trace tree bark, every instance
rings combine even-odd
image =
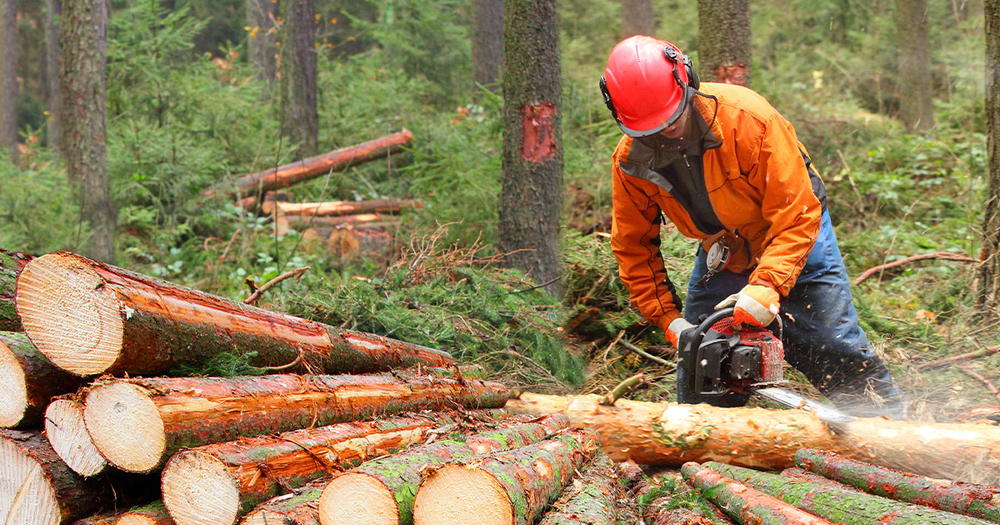
[[[46,436],[53,449],[72,471],[84,477],[90,477],[104,472],[107,467],[107,462],[95,447],[84,422],[83,405],[76,400],[74,396],[67,396],[66,398],[54,400],[48,406],[45,413],[45,428]]]
[[[900,117],[909,132],[932,128],[934,123],[932,82],[930,67],[932,56],[929,40],[928,0],[896,0],[896,23],[899,54],[899,79],[898,86],[900,105]]]
[[[260,505],[240,521],[240,525],[321,525],[316,503],[329,480],[321,479],[296,490],[290,498],[286,495],[276,497]]]
[[[295,156],[299,158],[317,155],[318,149],[318,128],[315,32],[315,11],[314,0],[284,0],[282,4],[283,12],[283,28],[281,38],[281,57],[282,123],[283,133],[291,143],[298,146]]]
[[[750,0],[698,0],[698,41],[699,75],[702,80],[752,87],[752,48],[750,18]]]
[[[18,121],[17,123],[18,109],[17,99],[18,95],[17,72],[18,47],[17,32],[17,13],[16,0],[0,0],[0,47],[3,51],[0,55],[0,147],[7,149],[12,163],[17,163],[18,159],[17,139]]]
[[[14,300],[17,278],[20,272],[31,258],[30,256],[5,250],[0,250],[0,331],[21,331],[22,329],[19,317],[16,311]]]
[[[62,9],[61,0],[46,0],[45,34],[46,44],[46,79],[47,87],[46,100],[49,114],[47,118],[49,146],[62,150],[61,140],[62,88],[59,39],[60,31],[60,18]]]
[[[444,466],[424,469],[424,479],[414,500],[413,525],[462,525],[470,523],[485,525],[529,525],[535,522],[545,509],[557,498],[576,472],[599,447],[597,435],[589,429],[567,429],[544,441],[505,452],[479,457],[455,461]],[[463,501],[461,495],[475,494],[479,497],[472,501]]]
[[[63,152],[69,180],[81,193],[81,218],[89,223],[91,235],[84,253],[92,258],[109,263],[114,263],[114,240],[117,218],[110,197],[105,148],[106,82],[106,43],[108,27],[108,0],[64,0],[61,33],[62,98]]]
[[[984,7],[986,51],[986,71],[985,112],[988,136],[988,180],[985,199],[983,223],[982,265],[979,270],[979,280],[978,301],[980,310],[988,320],[1000,319],[1000,0],[985,0]]]
[[[409,200],[372,200],[368,201],[337,201],[296,203],[280,202],[269,202],[264,204],[263,209],[267,214],[276,210],[279,215],[292,216],[338,216],[354,214],[391,213],[400,211],[407,208],[415,208],[419,207],[417,202]]]
[[[620,37],[623,39],[635,35],[640,35],[655,36],[656,28],[656,19],[651,0],[621,0],[621,26]]]
[[[111,464],[124,471],[145,473],[157,468],[176,451],[182,448],[229,441],[241,436],[246,437],[360,419],[412,410],[441,409],[458,405],[468,408],[494,408],[503,406],[508,394],[503,385],[470,379],[460,380],[398,370],[390,374],[355,376],[311,376],[279,375],[224,378],[161,378],[109,380],[91,388],[84,399],[84,422],[98,450]]]
[[[796,464],[809,471],[875,495],[975,517],[1000,523],[1000,489],[988,486],[932,479],[854,460],[823,451],[803,449],[795,454]]]
[[[370,458],[388,455],[427,438],[429,433],[446,425],[456,427],[460,419],[457,414],[435,413],[382,419],[376,421],[343,423],[282,433],[276,436],[264,436],[202,446],[180,452],[172,457],[166,465],[162,475],[162,487],[164,501],[178,525],[230,525],[257,505],[277,495],[299,487],[315,479],[357,466]],[[489,413],[472,415],[492,420]]]
[[[327,485],[318,497],[319,520],[325,524],[336,523],[339,517],[350,516],[365,522],[364,516],[378,515],[392,523],[413,523],[414,498],[426,468],[443,466],[450,461],[496,452],[505,451],[535,443],[553,433],[567,427],[568,421],[564,415],[549,415],[525,422],[523,418],[506,424],[497,429],[470,436],[463,442],[449,440],[423,446],[389,457],[368,462],[353,470],[337,476]]]
[[[769,525],[832,525],[828,521],[808,513],[769,495],[762,493],[720,473],[690,461],[682,467],[682,475],[697,488],[702,489],[705,497],[714,503],[739,523],[765,523]]]
[[[503,46],[504,4],[503,0],[475,0],[475,21],[472,44],[472,54],[473,84],[475,91],[474,98],[478,98],[479,85],[495,94],[499,89],[499,81],[503,65]]]
[[[562,92],[560,72],[559,25],[555,0],[506,0],[504,17],[504,63],[503,88],[504,98],[503,121],[502,185],[499,215],[499,250],[506,254],[507,264],[523,271],[539,283],[549,283],[560,276],[560,266],[558,228],[562,202],[563,158],[561,130],[561,100]],[[547,289],[558,295],[561,288],[556,282]]]
[[[61,368],[81,376],[103,373],[138,375],[153,375],[167,371],[182,363],[199,364],[223,353],[246,355],[255,366],[279,366],[298,363],[288,371],[320,371],[328,373],[363,373],[415,365],[453,367],[455,361],[445,352],[366,333],[342,329],[246,305],[60,251],[31,260],[19,276],[16,305],[26,331],[38,350]]]
[[[276,27],[277,13],[277,2],[273,0],[246,0],[247,22],[250,29],[248,36],[249,55],[253,63],[257,65],[259,69],[258,78],[265,80],[270,84],[274,81],[276,74],[276,62],[277,48],[275,44],[277,37]]]
[[[131,509],[119,518],[115,525],[175,525],[175,522],[168,513],[162,501],[156,501],[156,502]]]
[[[9,332],[0,332],[0,375],[4,380],[0,385],[0,426],[7,428],[36,428],[41,426],[45,409],[52,397],[75,391],[81,386],[82,380],[56,367],[35,348],[23,333]]]
[[[550,511],[543,516],[537,525],[579,525],[583,523],[589,525],[615,525],[618,521],[617,507],[624,496],[621,485],[614,471],[614,465],[605,454],[598,452],[597,456],[586,467],[555,503]],[[636,523],[633,521],[624,523]]]
[[[612,406],[600,406],[600,395],[572,396],[551,396],[524,392],[519,399],[508,401],[507,409],[518,412],[567,414],[574,426],[593,428],[601,437],[602,449],[615,461],[631,459],[641,464],[677,466],[689,461],[725,460],[729,464],[769,470],[779,470],[793,465],[792,459],[799,448],[819,449],[932,477],[963,480],[994,485],[1000,480],[1000,428],[973,424],[948,424],[887,420],[882,418],[860,419],[847,425],[844,434],[834,434],[814,415],[805,411],[713,407],[706,405],[678,405],[619,400]]]
[[[890,523],[901,525],[923,525],[931,522],[937,525],[985,525],[990,522],[916,505],[908,504],[859,492],[836,489],[824,485],[793,480],[778,475],[712,462],[703,465],[718,472],[824,519],[845,525],[865,525],[873,523]]]

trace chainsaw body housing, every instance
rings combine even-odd
[[[688,348],[682,349],[682,358],[686,360],[691,391],[705,398],[721,397],[732,391],[743,392],[750,387],[758,387],[777,384],[783,382],[783,346],[779,338],[765,328],[751,327],[736,331],[733,326],[731,316],[716,319],[712,316],[698,328],[701,337],[695,337]]]

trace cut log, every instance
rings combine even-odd
[[[316,503],[329,480],[322,479],[313,482],[291,493],[276,497],[258,506],[240,521],[240,525],[320,525]]]
[[[58,368],[39,352],[35,349],[24,333],[10,332],[0,332],[0,427],[13,428],[37,428],[41,425],[46,407],[52,397],[75,391],[80,387],[82,380]]]
[[[831,525],[829,521],[811,514],[773,497],[753,489],[714,470],[689,462],[682,466],[682,475],[697,488],[702,489],[705,496],[739,523],[744,524],[792,525]]]
[[[735,521],[715,505],[708,502],[700,495],[700,491],[687,481],[682,478],[676,480],[676,485],[670,495],[659,497],[650,502],[644,510],[643,517],[646,525],[698,525],[714,523],[716,525],[734,525]]]
[[[182,363],[198,364],[224,353],[248,355],[255,366],[277,366],[298,363],[292,372],[364,373],[422,364],[428,366],[454,366],[454,359],[444,352],[367,333],[341,329],[239,303],[108,265],[63,251],[31,260],[19,275],[16,304],[26,332],[38,350],[59,367],[81,376],[105,373],[136,376],[161,374]]]
[[[734,465],[771,470],[778,470],[793,466],[794,453],[800,448],[819,449],[936,478],[956,479],[994,485],[1000,474],[1000,427],[972,424],[943,424],[908,421],[892,421],[882,418],[859,419],[845,427],[845,434],[834,434],[813,414],[800,410],[774,410],[751,408],[722,408],[705,405],[685,405],[619,400],[612,406],[600,406],[600,396],[553,396],[525,393],[519,399],[508,402],[507,408],[513,411],[537,413],[566,413],[573,425],[592,428],[601,436],[603,449],[615,461],[631,459],[641,464],[675,466],[687,461],[719,460]]]
[[[336,476],[324,489],[318,502],[320,521],[325,525],[344,525],[411,524],[413,520],[413,501],[424,469],[443,465],[450,461],[475,455],[508,450],[534,443],[547,436],[568,426],[568,420],[564,415],[556,414],[541,417],[535,420],[515,420],[508,426],[470,436],[463,441],[444,441],[420,447],[389,457],[368,462],[353,470]]]
[[[778,475],[712,462],[702,465],[758,490],[827,520],[845,525],[865,525],[873,523],[891,523],[895,525],[924,525],[932,523],[936,525],[985,525],[989,522],[975,518],[951,513],[918,505],[910,504],[855,491],[836,489],[824,485],[792,480]]]
[[[175,525],[175,522],[168,513],[162,501],[158,501],[153,503],[139,507],[136,507],[123,514],[114,525]]]
[[[613,463],[605,454],[598,452],[597,456],[585,468],[581,473],[563,493],[550,511],[543,516],[539,525],[613,525],[617,523],[619,501],[624,498],[622,487],[615,473]]]
[[[288,218],[290,223],[292,216],[299,216],[306,220],[310,217],[337,216],[364,214],[393,213],[409,208],[420,208],[419,204],[411,200],[368,200],[366,201],[333,201],[296,203],[288,202],[265,202],[262,206],[263,211],[268,214],[277,212],[278,216]]]
[[[853,491],[857,492],[857,489],[842,483],[798,467],[790,467],[781,471],[781,476],[793,481],[801,481],[813,483],[840,490]]]
[[[804,449],[797,452],[795,458],[796,464],[812,472],[876,495],[976,517],[986,520],[1000,523],[1000,489],[988,486],[933,479],[873,465],[822,451]]]
[[[414,525],[465,525],[473,522],[482,525],[527,525],[535,522],[548,505],[556,499],[576,472],[596,450],[599,445],[596,434],[588,429],[568,429],[549,439],[506,452],[454,462],[441,467],[425,469],[425,477],[414,499]]]
[[[17,316],[17,312],[14,307],[14,292],[17,281],[17,276],[32,257],[23,254],[4,250],[0,250],[0,330],[7,332],[21,332],[21,319]]]
[[[340,171],[359,164],[387,156],[410,144],[413,137],[409,130],[405,129],[399,132],[359,144],[339,149],[331,152],[242,177],[236,181],[236,193],[242,196],[260,194],[280,188],[287,187],[300,182],[321,176],[329,172]],[[225,192],[218,190],[207,190],[201,194],[206,197]]]
[[[48,407],[45,414],[45,434],[53,449],[69,468],[81,476],[88,477],[104,472],[107,467],[107,462],[96,448],[85,425],[82,404],[72,398],[56,399]]]
[[[170,459],[162,473],[162,489],[164,502],[178,525],[230,525],[260,503],[325,475],[329,475],[357,465],[370,458],[390,454],[427,438],[429,433],[440,434],[442,424],[454,429],[462,419],[457,413],[426,413],[365,422],[344,423],[203,446],[179,452]],[[503,416],[501,411],[471,412],[467,417],[494,420]]]
[[[113,512],[109,513],[104,513],[85,518],[72,522],[72,525],[115,525],[122,513],[120,512]]]
[[[98,383],[86,393],[84,413],[85,424],[98,450],[113,465],[128,472],[150,472],[180,448],[229,441],[241,436],[247,437],[345,421],[351,421],[412,410],[440,409],[458,406],[469,408],[497,408],[503,406],[508,394],[503,385],[472,379],[463,380],[405,371],[389,374],[358,376],[312,376],[278,375],[223,378],[163,378],[110,380]]]
[[[333,228],[346,225],[381,225],[398,223],[399,217],[385,217],[377,213],[362,213],[353,215],[333,216],[291,215],[283,217],[286,219],[289,226],[297,228]]]
[[[694,510],[687,508],[668,508],[668,505],[672,498],[664,497],[653,501],[649,506],[645,514],[643,523],[646,525],[715,525],[717,522]]]

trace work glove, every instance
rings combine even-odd
[[[679,341],[687,335],[688,335],[689,330],[691,334],[697,326],[687,321],[682,317],[678,317],[677,319],[673,320],[665,331],[665,335],[668,340],[676,349],[680,349]]]
[[[730,296],[715,306],[715,310],[736,306],[732,322],[737,329],[747,325],[766,327],[773,322],[779,311],[779,301],[780,297],[777,291],[769,285],[762,283],[750,283],[739,292]]]

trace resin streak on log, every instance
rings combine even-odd
[[[578,525],[582,523],[590,525],[616,525],[618,516],[617,506],[624,497],[621,485],[615,473],[613,464],[607,456],[599,452],[596,458],[585,467],[578,479],[574,479],[554,505],[552,510],[544,515],[538,525]]]
[[[825,485],[787,479],[781,476],[733,466],[715,463],[706,463],[704,467],[714,469],[723,474],[792,505],[836,523],[847,525],[864,525],[872,523],[891,523],[895,525],[922,525],[932,523],[936,525],[985,525],[990,522],[970,517],[854,491],[837,489]]]
[[[681,467],[683,476],[697,488],[702,489],[706,497],[739,523],[778,525],[832,525],[828,521],[804,511],[771,496],[753,489],[712,469],[690,462]]]
[[[844,483],[872,494],[972,516],[995,522],[1000,522],[1000,489],[982,485],[933,479],[866,463],[822,451],[803,449],[796,453],[795,460],[798,465],[815,473]]]
[[[34,347],[24,333],[10,332],[0,332],[0,426],[8,428],[38,428],[42,423],[45,410],[52,397],[75,391],[82,383],[81,379],[58,368],[39,352]]]
[[[52,401],[47,408],[45,415],[45,433],[47,438],[55,451],[71,470],[84,477],[90,477],[105,471],[107,462],[96,448],[85,425],[83,411],[83,405],[74,399],[67,398]]]
[[[320,525],[316,503],[328,480],[317,480],[291,493],[276,497],[258,506],[240,521],[240,525]]]
[[[427,374],[419,375],[406,370],[393,373],[357,376],[313,376],[279,375],[221,378],[161,378],[113,380],[98,383],[89,390],[84,401],[84,420],[96,447],[111,464],[129,472],[150,472],[180,448],[234,440],[241,436],[247,437],[339,422],[352,421],[413,410],[438,410],[459,405],[469,408],[500,408],[506,400],[507,392],[503,385],[472,379],[459,380]]]
[[[568,429],[546,440],[506,452],[452,462],[442,467],[425,469],[425,477],[414,500],[414,525],[465,525],[471,523],[482,525],[528,525],[535,522],[546,508],[557,498],[574,474],[596,451],[599,446],[596,434],[588,429]]]
[[[426,366],[454,366],[454,360],[446,352],[370,334],[345,330],[239,303],[61,251],[31,260],[20,274],[17,291],[17,307],[26,332],[38,350],[61,368],[81,376],[108,373],[115,375],[153,375],[163,373],[182,363],[202,363],[222,353],[243,354],[254,353],[250,362],[256,366],[280,366],[299,361],[296,371],[321,371],[327,373],[364,373],[422,364]]]

